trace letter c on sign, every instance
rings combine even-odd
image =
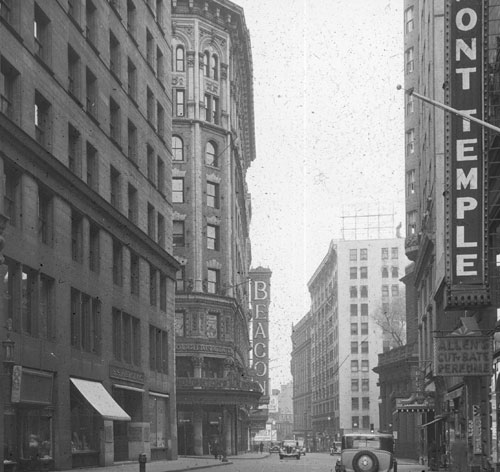
[[[260,358],[266,357],[266,346],[264,343],[260,342],[258,343],[256,343],[254,347],[254,353],[255,357]]]

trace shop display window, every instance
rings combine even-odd
[[[27,409],[20,412],[21,436],[21,459],[34,460],[38,460],[42,459],[47,460],[52,459],[53,455],[52,430],[52,418],[44,409]]]
[[[71,409],[71,446],[73,454],[89,452],[97,452],[99,449],[99,428],[101,421],[100,417],[91,406],[76,389],[72,384],[70,401]]]
[[[149,395],[150,419],[151,423],[150,428],[150,442],[151,448],[166,448],[166,429],[167,425],[166,414],[167,405],[166,404],[167,400],[165,398]]]

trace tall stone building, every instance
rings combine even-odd
[[[249,407],[258,403],[262,388],[250,377],[250,321],[248,279],[251,256],[249,234],[251,209],[245,174],[255,156],[255,149],[251,50],[249,34],[242,9],[229,1],[172,0],[173,66],[172,84],[173,90],[173,209],[174,253],[181,266],[177,274],[176,309],[176,365],[179,454],[208,454],[215,444],[227,454],[247,450],[249,433]]]
[[[377,364],[377,354],[393,346],[389,331],[384,331],[381,326],[383,314],[395,311],[404,299],[404,286],[399,280],[403,273],[406,260],[404,256],[404,239],[400,239],[336,240],[331,243],[328,252],[308,283],[311,300],[311,308],[305,322],[310,322],[311,382],[311,437],[313,450],[328,450],[330,443],[345,432],[379,430],[379,392],[376,373],[372,370]],[[292,356],[292,366],[302,355],[294,345]],[[305,426],[299,412],[295,419]],[[302,414],[307,418],[307,410],[302,409]],[[294,384],[303,380],[294,378]],[[298,401],[298,395],[294,392],[294,399]],[[301,429],[294,425],[295,430]]]
[[[110,465],[117,461],[136,460],[141,451],[151,459],[176,458],[177,444],[174,350],[174,304],[175,274],[179,266],[172,254],[171,96],[170,87],[171,37],[170,2],[166,0],[147,1],[51,1],[0,1],[0,213],[5,224],[0,307],[0,338],[9,349],[1,355],[7,372],[2,374],[0,416],[2,451],[20,469],[33,466],[33,457],[43,462],[38,467],[65,469],[84,466]]]

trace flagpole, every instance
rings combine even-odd
[[[404,91],[410,95],[412,95],[419,99],[432,105],[454,114],[461,117],[466,120],[474,122],[495,132],[500,134],[500,128],[489,123],[483,120],[479,119],[461,111],[439,102],[424,96],[416,92],[412,88]],[[397,85],[398,90],[402,89],[401,85]]]

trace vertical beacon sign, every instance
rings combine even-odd
[[[484,295],[486,291],[485,240],[485,153],[483,147],[483,127],[454,114],[448,116],[447,137],[448,148],[447,159],[447,232],[448,258],[447,263],[448,285],[448,308],[458,308],[469,305],[484,305]],[[483,48],[483,0],[452,0],[447,2],[448,28],[447,40],[448,80],[448,101],[450,106],[476,118],[483,119]]]
[[[270,293],[270,281],[272,273],[269,269],[260,267],[249,271],[251,287],[252,322],[253,342],[253,366],[255,373],[255,379],[262,387],[264,397],[269,397],[269,315]]]

